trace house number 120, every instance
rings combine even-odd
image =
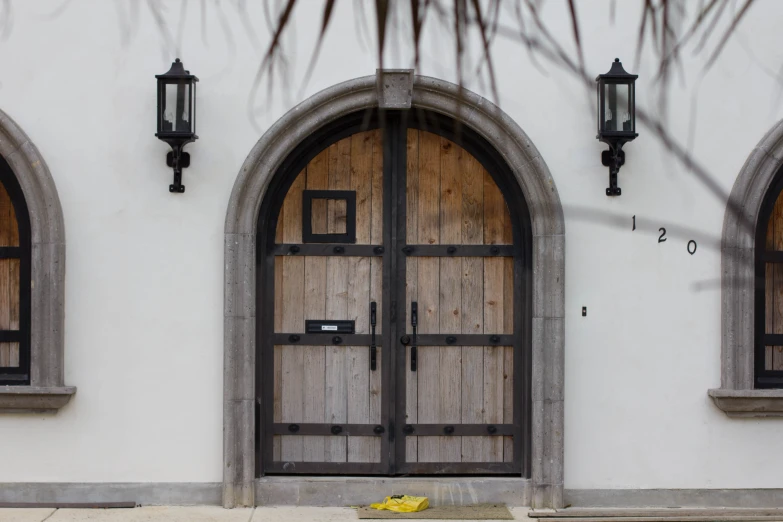
[[[690,255],[694,255],[697,249],[697,244],[695,240],[690,240],[687,244],[687,250]],[[657,230],[661,233],[658,238],[658,243],[662,243],[667,241],[666,232],[667,234],[666,228],[661,227]],[[632,231],[636,231],[636,217],[635,214],[632,218]]]

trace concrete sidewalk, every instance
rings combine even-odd
[[[357,515],[354,509],[349,508],[311,507],[262,507],[227,510],[220,507],[205,506],[176,507],[172,506],[152,506],[129,509],[54,509],[50,508],[8,509],[0,509],[0,522],[79,522],[83,521],[106,522],[142,522],[153,521],[176,522],[336,522],[357,520]],[[527,517],[528,507],[513,507],[509,508],[516,520],[534,520]]]

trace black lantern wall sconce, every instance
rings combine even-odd
[[[598,130],[597,139],[609,145],[609,150],[602,152],[602,165],[609,167],[609,186],[606,190],[606,196],[621,196],[621,190],[618,186],[617,179],[620,168],[625,162],[625,154],[622,148],[624,144],[635,139],[638,135],[635,131],[635,81],[639,76],[627,73],[623,68],[619,58],[616,58],[607,74],[599,74],[596,79],[598,100]]]
[[[169,186],[170,193],[184,193],[185,187],[182,183],[182,169],[188,167],[190,163],[190,155],[182,150],[185,145],[198,139],[196,133],[195,102],[197,77],[185,69],[178,57],[173,63],[169,71],[161,75],[156,75],[158,88],[157,131],[156,135],[159,139],[168,143],[172,149],[167,155],[167,165],[174,170],[174,183]]]

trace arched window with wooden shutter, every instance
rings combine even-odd
[[[22,191],[17,180],[6,161],[0,158],[0,385],[25,385],[30,383],[30,259],[31,249],[29,215]]]

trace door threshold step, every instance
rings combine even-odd
[[[568,508],[560,510],[533,510],[529,512],[529,517],[548,522],[593,522],[599,520],[608,520],[612,522],[668,522],[680,520],[694,522],[729,521],[760,521],[783,520],[783,508],[674,508]]]
[[[749,515],[726,516],[722,515],[704,516],[687,516],[677,515],[673,513],[663,517],[656,516],[648,517],[621,517],[617,516],[607,517],[602,516],[590,517],[556,517],[538,518],[531,512],[528,517],[538,520],[546,520],[550,522],[596,522],[600,520],[615,522],[671,522],[675,521],[688,522],[762,522],[779,521],[783,520],[780,515],[761,516]]]

